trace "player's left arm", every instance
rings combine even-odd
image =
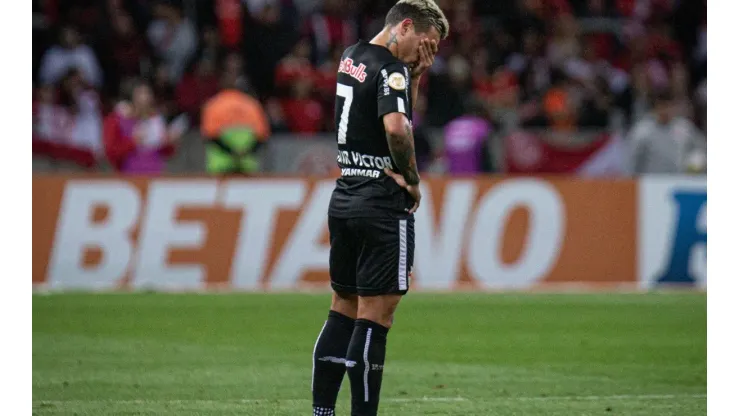
[[[408,89],[410,80],[404,73],[406,68],[401,62],[393,62],[384,66],[380,72],[381,76],[377,77],[377,115],[383,122],[390,153],[395,164],[399,171],[407,181],[407,185],[417,185],[420,181],[415,156],[413,134],[410,121],[411,117]]]
[[[436,41],[428,39],[421,40],[419,47],[419,61],[414,67],[411,72],[411,90],[412,106],[416,106],[421,77],[433,64],[435,56],[438,50],[438,46]]]

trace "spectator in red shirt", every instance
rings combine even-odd
[[[220,86],[220,80],[215,70],[214,62],[207,58],[202,58],[196,64],[195,70],[186,74],[177,86],[175,93],[178,108],[189,115],[191,119],[198,119],[200,110],[207,100],[214,96],[219,92]]]
[[[129,77],[133,77],[138,76],[141,70],[141,66],[148,54],[148,48],[144,39],[136,32],[133,21],[130,15],[122,11],[114,14],[112,23],[113,27],[113,34],[109,44],[110,58],[111,85],[117,86],[123,80]]]
[[[337,46],[332,50],[331,58],[326,60],[314,73],[315,77],[315,87],[325,107],[333,109],[336,91],[337,69],[340,63],[343,51],[342,47]],[[333,125],[333,120],[331,120],[331,124]]]
[[[296,79],[298,77],[313,69],[310,59],[311,51],[310,38],[304,37],[298,41],[289,54],[282,58],[278,63],[275,74],[275,80],[276,86],[284,88],[289,88]],[[334,77],[336,78],[336,67]]]
[[[76,165],[87,168],[93,168],[97,162],[97,155],[101,153],[102,148],[101,137],[102,124],[98,94],[86,84],[80,71],[76,69],[71,69],[60,83],[56,95],[50,87],[43,88],[38,95],[38,101],[34,103],[34,152],[42,153],[54,159],[71,162]]]
[[[175,144],[183,132],[181,128],[169,128],[164,118],[157,108],[151,88],[146,82],[138,82],[133,88],[130,102],[126,101],[119,103],[115,111],[105,118],[104,137],[106,155],[113,166],[118,171],[132,173],[161,173],[165,170],[167,158],[173,153]]]
[[[240,0],[216,0],[216,14],[220,36],[223,40],[224,45],[228,48],[235,49],[239,47],[242,41],[243,33],[243,8]]]
[[[499,114],[503,116],[505,113],[515,111],[517,107],[519,96],[519,87],[515,74],[503,66],[499,66],[491,76],[484,80],[486,82],[479,82],[476,87],[476,92],[481,101],[485,102],[493,114]]]
[[[313,58],[315,63],[321,64],[328,58],[331,51],[334,46],[348,46],[356,42],[358,35],[358,31],[356,26],[350,19],[346,18],[348,3],[341,0],[325,0],[323,9],[320,13],[316,13],[307,20],[307,25],[304,31],[312,39],[315,53]]]
[[[648,59],[660,59],[664,61],[682,60],[682,53],[681,48],[677,41],[671,37],[671,28],[668,20],[661,20],[654,21],[648,29],[645,41],[646,52]]]
[[[633,18],[644,21],[653,16],[660,15],[666,15],[670,10],[670,5],[669,0],[615,0],[617,10],[623,17]]]
[[[548,20],[562,14],[568,14],[572,13],[572,9],[568,0],[520,0],[521,8],[527,12],[537,16],[541,19]]]
[[[321,102],[311,96],[314,83],[309,71],[297,79],[293,85],[291,97],[282,101],[282,108],[286,123],[291,131],[295,133],[310,134],[314,134],[322,130],[324,117],[324,111]]]

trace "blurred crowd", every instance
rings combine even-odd
[[[333,130],[336,71],[343,49],[361,39],[370,39],[382,28],[385,14],[395,0],[33,0],[34,152],[70,159],[85,166],[97,166],[102,160],[117,169],[135,146],[144,146],[164,159],[174,151],[185,130],[199,128],[207,102],[225,90],[238,90],[256,99],[264,114],[265,134],[287,132],[306,137]],[[660,171],[673,172],[671,162],[661,167],[667,142],[651,145],[662,130],[674,142],[674,130],[687,131],[685,140],[696,144],[706,133],[706,77],[707,69],[706,0],[438,0],[450,21],[451,31],[422,86],[414,117],[418,140],[424,143],[427,129],[442,129],[447,136],[480,130],[483,141],[493,132],[504,134],[522,129],[539,129],[572,139],[577,131],[618,132],[631,140],[630,169],[636,172]],[[436,170],[443,155],[435,153],[433,144],[419,143],[426,168]],[[702,158],[684,153],[675,155],[684,166],[687,158]],[[495,168],[481,164],[471,171],[489,171]],[[450,170],[454,161],[444,160],[444,170]],[[469,118],[479,124],[462,124]]]

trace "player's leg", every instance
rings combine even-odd
[[[352,394],[352,416],[372,416],[377,415],[386,353],[386,339],[391,326],[393,313],[401,298],[399,294],[360,297],[358,317],[347,354],[347,370],[350,381]]]
[[[330,252],[330,272],[333,290],[332,302],[328,317],[323,326],[314,347],[312,376],[313,416],[333,416],[338,393],[346,370],[345,363],[346,352],[352,335],[357,314],[356,275],[357,249],[354,243],[355,239],[344,220],[329,217],[329,223],[331,247]]]
[[[363,244],[358,263],[358,315],[347,355],[347,370],[351,385],[352,395],[352,416],[377,416],[385,360],[387,335],[392,325],[394,313],[401,298],[408,290],[408,277],[413,261],[414,240],[413,219],[405,220],[368,220],[362,234]]]

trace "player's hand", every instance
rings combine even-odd
[[[408,210],[409,214],[412,214],[416,212],[420,205],[420,201],[422,197],[419,185],[407,185],[406,190],[411,195],[414,200],[414,204],[411,209]]]
[[[436,54],[438,50],[438,46],[436,41],[429,39],[423,39],[419,46],[419,60],[412,69],[412,78],[419,78],[428,69],[433,65]]]
[[[403,176],[393,171],[386,167],[383,171],[396,182],[400,187],[405,189],[412,197],[414,200],[414,204],[411,209],[407,210],[412,215],[419,207],[421,198],[422,198],[419,185],[408,185],[405,180]]]

